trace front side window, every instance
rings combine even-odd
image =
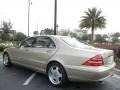
[[[33,45],[33,47],[42,48],[55,48],[56,47],[53,41],[48,37],[38,37]]]
[[[21,43],[20,47],[32,47],[33,41],[34,43],[34,38],[32,37],[30,38],[29,38]]]

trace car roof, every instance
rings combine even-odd
[[[69,36],[65,36],[57,35],[40,35],[38,36],[34,36],[32,37],[37,37],[44,36],[56,38],[67,37]]]

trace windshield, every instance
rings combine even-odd
[[[61,39],[66,43],[71,46],[77,48],[89,48],[92,47],[88,45],[81,42],[74,38],[68,37],[62,37]]]

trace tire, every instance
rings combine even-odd
[[[10,67],[12,65],[10,59],[9,55],[7,54],[9,53],[4,53],[3,56],[3,65],[6,67]]]
[[[52,64],[48,65],[47,72],[47,74],[49,81],[53,86],[58,87],[62,87],[67,84],[68,81],[66,73],[62,65],[58,63],[54,62],[56,63],[50,63]]]

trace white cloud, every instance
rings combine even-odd
[[[77,29],[79,24],[80,18],[83,14],[84,16],[84,11],[88,9],[86,8],[98,7],[96,8],[101,8],[103,12],[103,15],[106,16],[107,20],[107,25],[106,29],[102,30],[103,31],[97,30],[96,33],[106,33],[115,32],[119,32],[120,27],[119,23],[120,17],[119,18],[120,14],[119,7],[120,9],[119,0],[58,0],[58,21],[59,29],[64,28]],[[28,0],[0,0],[0,21],[9,19],[13,22],[14,26],[14,30],[15,28],[18,32],[19,31],[23,32],[27,34],[27,16]],[[54,0],[31,0],[33,4],[31,6],[30,26],[30,32],[32,36],[32,32],[37,29],[37,23],[38,25],[39,30],[43,29],[46,27],[53,28],[54,20]]]

